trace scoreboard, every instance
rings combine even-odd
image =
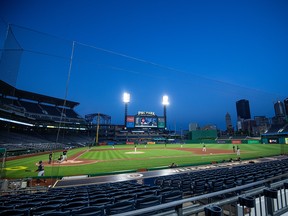
[[[163,117],[159,117],[153,112],[147,112],[139,111],[136,115],[132,116],[126,116],[126,127],[129,128],[164,128],[165,126],[165,118]]]

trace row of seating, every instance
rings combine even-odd
[[[23,107],[28,112],[38,114],[44,114],[56,116],[61,116],[62,110],[62,108],[59,108],[55,106],[41,104],[25,101],[12,101],[15,107],[16,106]],[[64,108],[64,113],[66,117],[71,118],[82,118],[73,110],[68,108]]]
[[[151,197],[135,200],[137,201],[125,201],[113,204],[109,204],[105,206],[101,205],[91,206],[87,203],[83,202],[70,203],[66,205],[51,205],[47,206],[47,205],[39,207],[35,207],[22,209],[17,209],[1,211],[0,216],[14,215],[35,216],[33,215],[49,216],[56,215],[60,216],[63,215],[72,216],[76,215],[81,216],[81,215],[85,216],[90,215],[97,216],[97,215],[101,216],[118,214],[119,213],[123,213],[135,210],[158,205],[162,203],[160,196]],[[150,212],[145,215],[152,215],[161,212],[159,211],[153,211],[155,212]],[[169,208],[161,211],[173,210]]]
[[[4,200],[2,199],[3,204],[0,208],[0,215],[10,215],[18,212],[22,215],[49,215],[53,213],[69,215],[86,215],[93,212],[93,215],[113,215],[113,214],[125,212],[157,205],[182,199],[182,192],[178,190],[150,190],[144,191],[138,190],[127,192],[126,194],[124,188],[121,195],[120,189],[117,194],[115,190],[105,193],[106,192],[96,194],[97,190],[86,191],[73,192],[69,190],[51,190],[56,193],[52,194],[50,190],[45,197],[45,193],[36,193],[33,200],[29,199],[34,195],[26,195],[26,199],[24,199],[25,195],[23,195],[13,201],[12,196],[6,196]],[[172,209],[167,209],[164,211],[171,210]]]
[[[186,195],[198,195],[211,192],[219,191],[225,189],[232,188],[236,186],[244,185],[250,183],[255,182],[266,179],[283,174],[287,173],[288,169],[288,160],[284,160],[280,161],[272,161],[263,163],[255,164],[251,164],[227,168],[223,168],[211,170],[206,170],[195,172],[186,173],[155,178],[155,185],[164,188],[171,187],[182,191]]]
[[[47,133],[47,134],[44,133],[40,135],[35,132],[19,133],[11,132],[0,130],[0,143],[2,147],[8,150],[19,149],[28,149],[33,151],[29,153],[34,153],[42,151],[49,151],[58,149],[62,149],[68,147],[73,147],[84,146],[93,141],[93,138],[88,136],[85,134],[76,134],[70,133],[72,134],[66,134],[58,137],[58,143],[55,142],[57,138],[55,133],[51,134]],[[15,156],[13,155],[7,155],[10,156]]]
[[[7,195],[0,197],[0,201],[2,206],[22,205],[23,204],[37,202],[48,203],[51,201],[56,201],[60,200],[63,204],[64,203],[79,201],[88,201],[92,203],[100,199],[106,198],[113,202],[117,202],[132,199],[136,199],[150,196],[161,195],[165,193],[172,192],[173,188],[170,188],[170,190],[165,189],[165,190],[157,186],[153,186],[130,183],[125,182],[121,184],[112,185],[108,184],[93,186],[76,187],[64,188],[53,188],[46,192],[40,192],[31,194],[27,194]]]

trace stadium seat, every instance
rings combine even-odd
[[[104,216],[105,214],[104,210],[104,206],[88,206],[90,207],[85,207],[78,210],[72,210],[71,212],[71,216]]]
[[[170,187],[173,187],[175,189],[180,189],[181,188],[182,180],[180,179],[172,179],[171,182]]]
[[[98,199],[90,200],[89,203],[90,206],[100,206],[104,205],[105,206],[111,204],[115,203],[114,202],[114,198],[100,198]]]
[[[135,194],[126,194],[122,195],[116,196],[115,195],[114,200],[115,203],[125,201],[134,201],[135,197],[136,197]]]
[[[172,202],[177,200],[181,200],[183,197],[183,193],[180,191],[172,191],[171,193],[167,193],[162,195],[162,199],[161,203],[165,203]],[[166,208],[161,211],[165,211],[163,212],[167,211],[170,211],[175,209],[175,207],[170,207],[172,208]]]
[[[66,212],[60,211],[53,211],[55,212],[50,212],[41,214],[40,216],[70,216],[71,215],[70,211],[64,211]]]
[[[8,210],[2,211],[0,212],[0,216],[29,216],[29,210],[21,209],[22,210],[18,209],[12,209],[14,210],[10,209],[12,210]]]
[[[107,196],[107,195],[103,193],[104,194],[93,194],[89,195],[89,200],[92,200],[102,198],[106,198]]]
[[[149,197],[141,198],[136,200],[135,205],[136,209],[146,208],[149,207],[161,204],[162,196],[151,196]]]
[[[112,192],[107,193],[107,196],[112,197],[113,197],[126,194],[126,192],[125,191],[121,191],[117,190],[118,191]]]
[[[192,189],[191,180],[190,180],[184,179],[186,180],[182,180],[181,189],[185,196],[186,195],[190,195],[192,193]]]
[[[193,187],[193,194],[202,194],[206,192],[206,184],[204,180],[199,180],[201,181],[195,181]]]
[[[254,176],[251,175],[246,177],[243,179],[243,184],[248,184],[254,182]]]
[[[70,201],[68,202],[83,202],[88,201],[89,197],[88,199],[88,196],[78,196],[80,197],[76,196],[74,196],[68,200]]]
[[[137,189],[133,188],[133,185],[131,189],[131,186],[130,188],[126,190],[125,189],[126,193],[132,194],[130,193],[136,194],[141,193],[147,190],[144,188],[135,188]]]
[[[27,209],[25,210],[30,210],[30,209],[41,205],[43,203],[37,202],[36,203],[32,202],[33,203],[28,203],[20,205],[15,206],[15,209],[25,209],[23,210]]]
[[[15,208],[15,206],[14,205],[8,206],[1,206],[0,204],[0,212],[7,210],[11,210]]]
[[[160,178],[156,178],[154,182],[155,185],[162,187],[163,182],[163,178],[159,177]]]
[[[224,187],[225,189],[232,188],[234,187],[235,183],[234,182],[234,178],[232,177],[229,178],[229,177],[225,179],[224,182]]]
[[[41,206],[33,208],[31,208],[30,213],[32,215],[40,215],[46,213],[48,213],[56,211],[60,211],[60,208],[61,206],[57,204],[55,205],[49,205]]]
[[[180,191],[171,191],[170,193],[166,193],[162,195],[162,203],[166,203],[182,199],[183,195],[184,194]]]
[[[156,195],[157,193],[157,191],[155,190],[151,190],[149,191],[145,191],[141,193],[137,193],[136,196],[137,200],[138,199],[149,197],[152,197]]]
[[[164,179],[162,185],[161,184],[162,188],[166,187],[170,187],[172,180],[170,179]]]
[[[169,193],[174,190],[170,187],[166,187],[158,190],[157,191],[157,195],[161,195],[167,193]]]
[[[212,184],[212,191],[214,192],[219,191],[223,189],[224,183],[222,180],[216,180],[218,181],[214,181]]]
[[[69,201],[66,199],[62,199],[58,198],[60,199],[53,199],[46,202],[41,205],[61,205],[65,204],[67,204],[65,203]]]
[[[135,203],[135,207],[136,209],[140,209],[154,206],[161,204],[162,196],[150,196],[152,197],[147,197],[139,199],[137,199]],[[154,212],[150,212],[145,214],[140,214],[143,215],[153,215],[159,213],[159,211],[152,211]]]
[[[21,200],[15,199],[13,200],[12,198],[12,200],[4,202],[3,204],[6,206],[19,205],[26,204],[27,202],[27,200]]]
[[[116,203],[109,205],[107,205],[105,209],[106,209],[106,213],[107,215],[111,215],[115,214],[122,213],[130,211],[135,210],[134,204],[134,200],[132,201],[125,201]]]
[[[75,202],[70,202],[61,206],[62,211],[74,210],[79,209],[85,207],[86,207],[90,204],[89,203],[88,201],[77,201]]]

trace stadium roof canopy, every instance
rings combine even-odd
[[[20,99],[24,99],[36,101],[40,103],[45,103],[54,105],[59,106],[63,106],[65,101],[65,100],[40,94],[35,93],[18,89],[1,80],[0,81],[0,94],[7,96],[10,96],[15,97]],[[67,107],[74,108],[74,107],[79,105],[81,103],[66,100],[65,106]]]

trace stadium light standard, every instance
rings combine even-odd
[[[162,103],[164,107],[164,127],[166,131],[167,126],[166,115],[166,108],[168,104],[169,106],[169,99],[167,95],[164,95],[162,99]]]
[[[124,126],[126,129],[127,118],[128,104],[130,101],[130,94],[125,92],[123,95],[123,101],[125,105],[125,111],[124,122]]]

